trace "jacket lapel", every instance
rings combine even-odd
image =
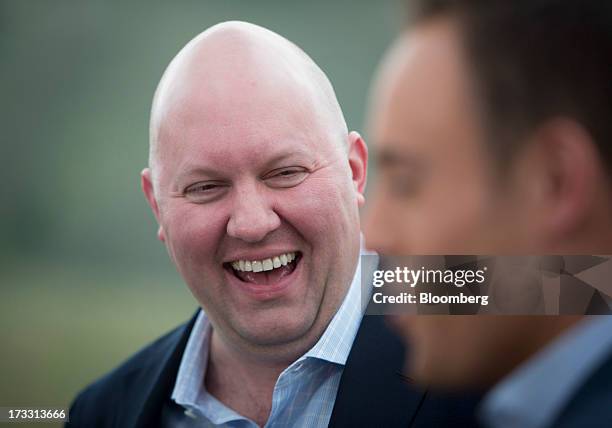
[[[400,341],[387,327],[382,316],[366,315],[363,319],[342,375],[336,400],[330,422],[330,427],[375,426],[409,426],[425,397],[425,391],[412,386],[401,374],[404,362],[404,348]]]
[[[170,397],[173,389],[183,353],[197,316],[199,309],[190,321],[162,340],[148,360],[151,363],[138,372],[137,378],[133,382],[133,393],[130,394],[131,398],[127,411],[129,420],[136,420],[135,427],[155,427],[160,426],[162,409]]]

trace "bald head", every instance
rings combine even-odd
[[[189,42],[169,64],[156,90],[151,111],[149,164],[154,172],[157,168],[162,145],[180,144],[180,129],[196,121],[208,123],[220,132],[247,123],[261,121],[261,115],[276,113],[279,121],[286,120],[288,116],[309,116],[338,137],[331,140],[341,143],[346,142],[347,129],[345,121],[331,84],[321,69],[296,45],[277,34],[259,26],[243,22],[233,21],[218,24],[201,33]]]

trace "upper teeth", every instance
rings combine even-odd
[[[261,260],[251,260],[253,261],[241,260],[235,261],[231,263],[233,269],[240,271],[252,271],[254,272],[269,271],[275,268],[279,268],[281,265],[284,266],[293,261],[296,257],[296,253],[294,251],[289,253],[285,253],[274,257]]]

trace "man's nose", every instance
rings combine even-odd
[[[281,222],[279,217],[273,208],[264,190],[257,190],[255,186],[248,189],[243,189],[235,193],[232,211],[227,226],[227,232],[229,236],[250,243],[255,243],[261,241],[271,232],[275,230],[279,227]]]

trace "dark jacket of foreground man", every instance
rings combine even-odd
[[[474,411],[478,401],[477,397],[466,397],[456,398],[435,396],[412,385],[401,375],[404,358],[404,349],[399,340],[388,329],[382,316],[364,316],[342,375],[329,427],[459,427],[464,428],[475,427]],[[122,365],[88,387],[78,395],[70,410],[67,427],[160,427],[162,409],[167,406],[177,406],[170,398],[182,356],[196,317],[162,337],[139,352]]]

